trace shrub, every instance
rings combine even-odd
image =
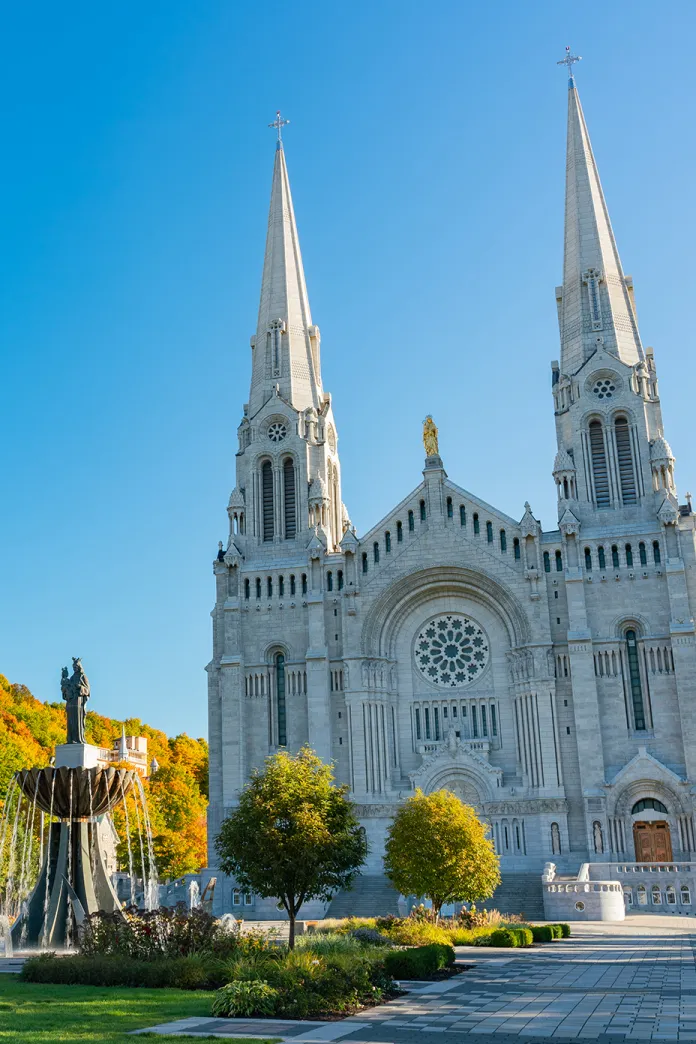
[[[426,921],[421,921],[410,919],[399,920],[391,926],[380,929],[388,938],[399,945],[412,946],[421,946],[436,943],[447,945],[451,943],[448,929]]]
[[[366,928],[375,929],[377,926],[377,918],[366,918],[350,917],[352,918],[332,919],[325,919],[314,924],[309,933],[311,935],[318,934],[339,933],[346,934],[360,928]]]
[[[554,932],[554,926],[550,925],[530,925],[534,942],[552,942],[556,936]]]
[[[199,989],[220,985],[220,980],[216,981],[214,962],[199,955],[146,961],[138,959],[124,960],[113,955],[84,956],[80,955],[57,958],[55,954],[43,954],[27,961],[20,972],[23,981],[35,983],[54,983],[70,985],[117,986],[155,988]]]
[[[449,929],[447,933],[453,945],[474,945],[476,937],[472,929],[458,928]]]
[[[391,946],[391,940],[379,931],[375,929],[364,927],[351,930],[350,936],[364,944],[379,946]]]
[[[571,933],[571,926],[567,923],[560,923],[558,927],[561,929],[561,937],[566,938],[570,937]]]
[[[495,930],[490,936],[489,941],[489,945],[496,947],[518,947],[520,944],[516,930],[506,928]]]
[[[549,926],[552,930],[553,935],[555,939],[561,939],[563,936],[562,930],[560,924],[553,924]]]
[[[498,910],[478,910],[474,904],[468,910],[464,908],[460,911],[457,919],[460,926],[466,929],[471,929],[479,927],[496,926],[500,924],[502,920],[502,916]]]
[[[439,943],[435,943],[415,948],[389,951],[384,957],[384,967],[387,973],[397,979],[425,979],[454,964],[455,954],[452,946]]]
[[[527,947],[533,945],[534,939],[532,931],[529,927],[514,927],[509,929],[512,933],[516,935],[518,939],[518,946],[523,947]]]
[[[142,911],[131,908],[124,914],[96,913],[86,918],[80,929],[80,948],[82,956],[113,955],[144,960],[153,960],[163,957],[178,957],[201,953],[214,954],[221,957],[227,956],[242,948],[246,950],[267,947],[270,943],[269,937],[260,933],[247,933],[242,937],[238,923],[233,926],[217,920],[201,908],[190,911],[182,904],[174,908],[163,908],[153,911]]]
[[[218,1017],[262,1017],[274,1014],[276,1008],[278,992],[263,980],[252,980],[250,981],[235,981],[228,984],[217,991],[212,1004],[212,1015]]]
[[[334,932],[317,935],[308,935],[299,937],[296,941],[295,948],[298,952],[309,951],[313,954],[326,956],[336,954],[359,954],[363,952],[363,947],[353,934],[343,934]]]

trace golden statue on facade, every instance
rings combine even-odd
[[[427,457],[439,456],[438,437],[438,430],[431,415],[427,415],[423,423],[423,443]]]

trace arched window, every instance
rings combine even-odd
[[[493,527],[491,522],[487,520],[486,524],[486,528],[487,542],[492,544],[493,540]]]
[[[453,516],[453,503],[451,497],[447,497],[446,505],[447,509],[447,517],[451,519]]]
[[[412,510],[409,510],[408,515],[408,527],[409,531],[413,532],[415,527],[414,526],[414,514]]]
[[[617,452],[620,485],[623,503],[628,504],[636,503],[636,487],[631,444],[631,434],[627,419],[619,416],[615,421],[614,428]]]
[[[301,576],[301,592],[303,595],[307,593],[307,574],[303,573]]]
[[[595,501],[598,507],[610,507],[610,501],[608,471],[603,427],[600,421],[594,420],[589,425],[589,442],[595,493]]]
[[[244,595],[246,601],[250,598],[250,581],[247,577],[244,582]]]
[[[642,687],[640,673],[636,630],[630,629],[625,632],[627,652],[628,668],[633,710],[634,727],[638,732],[646,729]]]
[[[515,560],[519,560],[521,555],[520,542],[516,536],[513,541],[514,556]],[[546,569],[547,573],[550,569]],[[548,558],[548,552],[547,555]]]
[[[474,513],[473,518],[473,527],[475,536],[480,534],[480,528],[479,517],[477,513]]]
[[[397,531],[397,542],[400,543],[403,541],[403,529],[401,521],[397,521],[396,525]]]
[[[606,563],[604,547],[599,545],[598,550],[598,556],[599,568],[603,571],[606,567]]]
[[[426,507],[425,500],[420,500],[420,518],[421,522],[426,521]]]
[[[267,579],[267,597],[271,598],[273,594],[273,582],[272,577],[268,576]]]
[[[332,571],[327,571],[327,591],[333,591],[333,575]]]
[[[640,906],[644,906],[647,905],[647,894],[646,889],[644,885],[641,884],[636,887],[637,904]]]
[[[651,897],[653,905],[662,905],[662,896],[661,891],[659,885],[656,884],[651,887]]]
[[[373,559],[375,563],[379,563],[380,555],[379,544],[376,540],[373,544]]]
[[[337,574],[338,586],[339,591],[343,589],[344,585],[344,576],[342,570],[338,570]]]
[[[256,593],[256,598],[259,599],[261,598],[261,580],[258,576],[255,581]]]
[[[647,565],[647,558],[646,547],[644,542],[639,542],[639,557],[641,565]]]
[[[284,507],[284,519],[285,539],[294,539],[296,536],[296,507],[295,484],[295,471],[293,462],[291,458],[286,458],[283,465]]]
[[[500,548],[501,552],[506,552],[507,546],[506,533],[504,529],[500,529]]]
[[[459,511],[460,521],[460,526],[466,526],[466,510],[464,505],[460,505]]]
[[[632,548],[631,544],[625,544],[626,564],[630,569],[633,565],[633,557]]]
[[[561,855],[561,842],[560,829],[558,823],[552,823],[550,828],[551,842],[551,848],[552,854]]]
[[[611,550],[612,556],[612,566],[615,568],[619,568],[620,564],[618,549],[617,545],[613,545]]]
[[[262,490],[263,540],[265,542],[274,540],[274,511],[273,478],[272,466],[270,461],[265,461],[262,466]]]
[[[551,571],[550,556],[548,551],[544,551],[543,555],[544,570],[547,574]],[[518,544],[519,547],[519,541]]]
[[[680,890],[680,900],[683,905],[690,905],[691,901],[691,894],[689,886],[683,883]]]
[[[635,803],[632,807],[631,812],[631,816],[642,812],[648,810],[656,811],[667,816],[669,814],[666,806],[660,801],[654,798],[644,798]]]
[[[278,577],[278,596],[282,598],[284,595],[284,578],[282,575]]]
[[[368,571],[368,557],[367,553],[362,553],[362,571],[365,575]]]
[[[391,534],[388,530],[385,533],[385,552],[390,554],[391,550]]]
[[[294,574],[290,574],[290,595],[293,596],[296,594],[296,579]]]
[[[562,554],[560,550],[556,550],[555,555],[556,572],[563,572],[563,565]]]
[[[286,700],[285,697],[285,659],[283,653],[278,653],[275,658],[276,690],[277,720],[278,746],[287,746]]]
[[[661,560],[661,557],[659,541],[655,540],[653,543],[653,559],[655,564],[660,564]]]
[[[590,547],[585,547],[584,552],[585,563],[585,567],[587,571],[592,571],[592,556]]]

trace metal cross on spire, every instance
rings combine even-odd
[[[564,59],[557,62],[557,64],[562,64],[567,66],[569,79],[569,86],[574,86],[574,80],[572,68],[573,64],[582,60],[581,56],[576,56],[572,54],[570,46],[566,46]]]
[[[282,118],[280,110],[276,111],[276,119],[267,126],[277,129],[277,140],[278,148],[282,148],[282,128],[290,123],[289,120]]]

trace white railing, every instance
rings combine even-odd
[[[458,749],[469,750],[484,754],[489,754],[491,743],[489,739],[477,739],[473,740],[458,740]],[[442,749],[447,745],[446,739],[438,741],[430,741],[423,743],[418,743],[416,749],[419,754],[428,754],[433,753]]]

